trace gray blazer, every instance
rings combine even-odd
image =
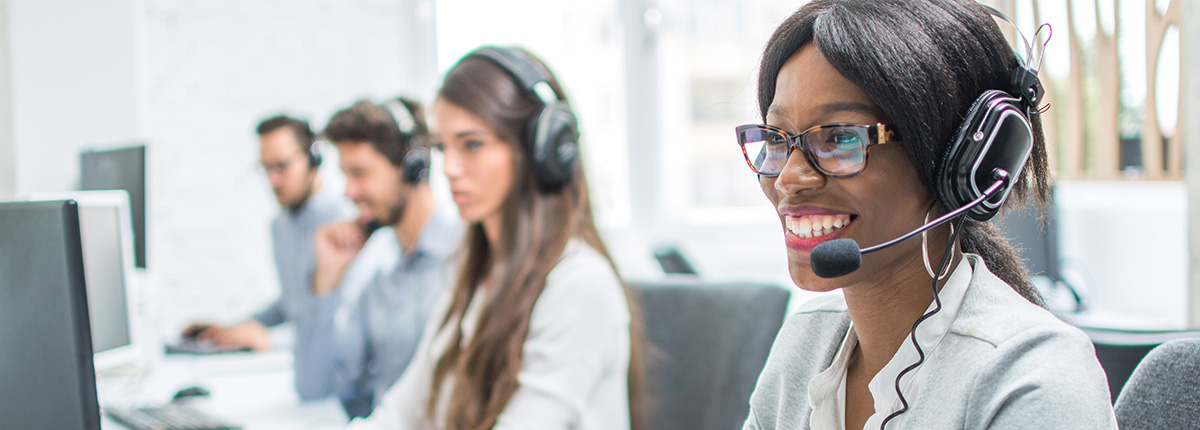
[[[921,367],[930,375],[906,412],[907,427],[917,429],[1032,429],[1117,429],[1105,374],[1098,362],[1090,339],[1081,331],[1026,300],[988,270],[979,256],[967,253],[974,272],[957,318],[942,342]],[[777,337],[750,401],[750,414],[743,429],[809,429],[812,410],[807,390],[810,379],[830,366],[851,324],[843,296],[833,295],[805,303],[799,311],[789,317]]]

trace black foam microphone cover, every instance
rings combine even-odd
[[[370,236],[371,236],[373,232],[384,226],[381,221],[377,219],[371,219],[366,225],[362,226],[364,235],[364,240]]]
[[[829,241],[816,246],[810,255],[810,263],[815,274],[823,278],[835,278],[849,274],[857,270],[861,265],[861,251],[856,241],[852,239],[844,238]]]

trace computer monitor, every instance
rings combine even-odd
[[[135,266],[144,270],[147,266],[146,243],[146,209],[145,205],[146,187],[146,161],[144,145],[97,150],[86,150],[80,154],[80,190],[106,190],[121,189],[126,191],[129,195],[133,228]]]
[[[101,370],[137,363],[139,333],[135,333],[136,307],[136,292],[131,283],[131,275],[133,271],[132,236],[128,195],[122,190],[105,190],[31,195],[28,200],[73,200],[77,201],[82,242],[95,367]]]
[[[684,256],[677,247],[668,245],[660,245],[653,248],[652,252],[666,274],[674,274],[695,275],[699,274],[696,270]]]
[[[83,254],[77,205],[72,201],[42,201],[38,202],[0,202],[0,281],[0,427],[18,429],[99,430],[100,425],[85,282]]]

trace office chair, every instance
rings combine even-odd
[[[693,278],[675,278],[659,282],[630,282],[631,288],[640,298],[649,348],[646,357],[650,399],[648,428],[659,430],[707,430],[740,428],[749,413],[749,399],[776,335],[785,318],[789,291],[777,286],[745,283],[705,283]]]
[[[1120,428],[1127,430],[1150,429],[1200,429],[1200,338],[1171,340],[1153,349],[1138,365],[1120,393],[1115,404],[1116,417]]]

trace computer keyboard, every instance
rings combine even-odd
[[[241,430],[241,426],[226,421],[194,408],[180,405],[167,405],[159,407],[125,408],[104,408],[104,413],[116,421],[132,430]]]
[[[248,348],[237,346],[225,346],[217,345],[211,342],[192,339],[187,339],[177,344],[171,345],[169,344],[164,347],[167,354],[187,354],[202,355],[249,351]]]

